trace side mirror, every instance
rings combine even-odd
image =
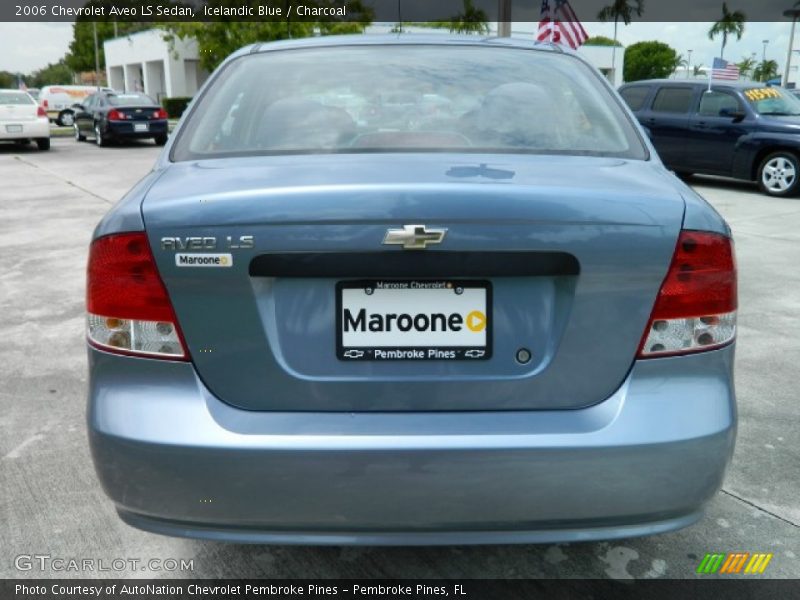
[[[731,118],[735,124],[740,122],[746,117],[746,113],[742,111],[728,108],[724,108],[720,110],[719,115],[720,117],[724,117]]]

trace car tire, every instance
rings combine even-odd
[[[37,147],[41,151],[48,151],[51,146],[51,142],[50,138],[40,138],[36,140]]]
[[[75,140],[78,142],[82,142],[86,140],[86,139],[85,135],[81,134],[77,124],[76,122],[73,126]]]
[[[159,146],[163,146],[167,143],[168,139],[168,135],[159,135],[154,138],[155,144]]]
[[[74,124],[74,114],[70,111],[63,111],[58,115],[57,123],[62,126],[69,127]]]
[[[94,127],[95,142],[98,147],[108,146],[108,139],[103,135],[101,131],[100,124],[96,123]]]
[[[796,195],[800,189],[800,161],[794,153],[787,151],[776,151],[766,156],[759,166],[757,174],[760,189],[766,194],[775,197],[790,197]]]

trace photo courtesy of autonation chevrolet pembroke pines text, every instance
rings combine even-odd
[[[455,600],[747,598],[800,598],[800,3],[793,0],[181,0],[9,0],[0,9],[0,600],[307,598]]]

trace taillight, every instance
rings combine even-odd
[[[37,116],[40,117],[47,117],[47,114],[43,107],[39,106],[38,108],[37,106]]]
[[[115,121],[124,120],[128,117],[116,109],[112,109],[112,110],[108,112],[107,119],[111,121]]]
[[[159,109],[155,111],[154,110],[152,117],[154,119],[162,120],[168,118],[168,116],[167,112],[163,109]]]
[[[682,231],[668,273],[660,289],[651,317],[639,348],[638,357],[645,358],[698,352],[720,347],[734,341],[736,330],[737,280],[735,259],[731,240],[726,236],[710,232]]]
[[[50,105],[49,104],[47,99],[43,99],[42,104],[44,108],[46,108]]]
[[[165,287],[159,275],[145,233],[122,233],[99,238],[93,242],[90,249],[87,273],[87,336],[91,344],[108,351],[127,354],[182,360],[188,359],[180,329]]]

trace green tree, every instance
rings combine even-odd
[[[95,67],[94,40],[94,26],[97,30],[99,63],[100,69],[105,69],[105,58],[103,48],[103,42],[118,36],[122,36],[154,27],[153,23],[129,22],[99,22],[93,23],[89,21],[79,19],[75,24],[73,31],[73,39],[70,44],[69,51],[64,59],[65,64],[75,72],[88,71],[94,71]]]
[[[485,11],[475,7],[472,0],[463,0],[463,12],[452,17],[448,27],[450,32],[468,34],[476,33],[481,34],[485,34],[489,33],[488,17]]]
[[[678,56],[675,50],[666,44],[656,41],[645,41],[636,43],[628,47],[625,52],[624,77],[626,82],[655,78],[667,78],[677,67]]]
[[[18,87],[17,76],[16,74],[6,71],[0,71],[0,88],[11,88],[15,89]]]
[[[739,69],[741,76],[746,77],[752,76],[754,70],[758,64],[756,60],[752,57],[744,57],[741,61],[736,64]]]
[[[724,52],[729,35],[736,35],[737,41],[741,39],[745,29],[746,15],[741,11],[728,11],[727,3],[723,2],[722,7],[722,18],[718,21],[709,29],[708,36],[712,41],[720,34],[722,38],[720,58],[724,58]]]
[[[619,47],[623,46],[619,42],[605,36],[598,35],[589,37],[584,44],[588,46],[614,46]]]
[[[613,19],[614,23],[614,36],[613,41],[617,43],[618,37],[618,24],[621,19],[625,25],[629,25],[634,15],[641,16],[644,9],[644,0],[613,0],[612,4],[602,8],[598,14],[598,19],[602,22],[607,22]],[[612,70],[615,69],[616,51],[616,43],[612,51]]]
[[[40,88],[49,85],[67,85],[73,83],[74,73],[66,64],[63,59],[57,63],[52,63],[30,74],[25,80],[28,87]]]
[[[776,61],[769,59],[771,60],[765,60],[759,63],[757,67],[753,70],[753,78],[757,81],[765,82],[778,77],[778,65]]]
[[[694,78],[697,78],[704,74],[702,65],[695,65],[692,70],[694,72],[692,73]]]

